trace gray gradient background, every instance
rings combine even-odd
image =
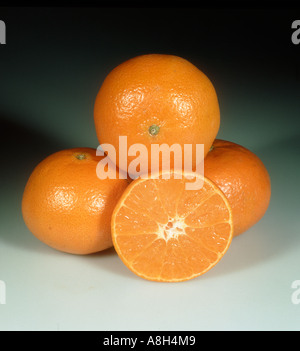
[[[300,306],[292,303],[292,281],[300,279],[299,158],[300,152],[300,82],[299,75],[300,47],[291,43],[291,23],[300,17],[299,10],[204,10],[200,8],[98,8],[0,8],[0,19],[5,21],[7,28],[7,45],[0,45],[1,189],[0,206],[0,279],[6,283],[7,303],[0,306],[0,330],[300,330]],[[35,165],[48,155],[61,149],[81,146],[98,147],[93,121],[93,103],[98,90],[107,73],[117,65],[127,59],[144,53],[162,53],[179,55],[191,61],[210,77],[218,93],[221,112],[221,126],[218,137],[239,143],[256,153],[264,162],[271,176],[272,196],[269,208],[263,219],[246,233],[234,239],[228,252],[218,265],[203,276],[187,282],[172,284],[150,282],[137,277],[124,266],[113,249],[85,257],[66,254],[51,249],[33,237],[24,224],[21,213],[21,202],[24,186]]]

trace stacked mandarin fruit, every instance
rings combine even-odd
[[[91,148],[77,148],[59,151],[47,157],[34,169],[25,187],[22,204],[23,218],[29,230],[40,240],[54,249],[73,254],[83,255],[101,251],[113,246],[123,263],[133,272],[144,279],[166,282],[177,282],[189,280],[205,273],[218,263],[230,246],[232,238],[245,232],[262,218],[268,207],[271,194],[271,188],[269,175],[262,161],[248,149],[232,142],[216,139],[220,125],[220,113],[217,95],[213,85],[206,75],[185,59],[172,55],[149,54],[133,58],[119,65],[108,74],[97,95],[94,108],[94,121],[98,140],[104,151],[100,153]],[[162,153],[153,146],[175,145],[180,148],[170,150],[168,163],[164,162]],[[200,156],[193,157],[184,150],[187,144],[193,152],[202,144]],[[114,159],[104,149],[108,144],[113,151]],[[120,137],[126,137],[126,145],[120,145]],[[157,161],[154,173],[150,172],[153,161]],[[192,180],[201,186],[191,188]],[[136,144],[141,147],[137,152]]]

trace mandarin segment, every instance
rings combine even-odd
[[[122,247],[122,251],[123,253],[126,257],[129,262],[133,262],[136,259],[156,240],[157,240],[157,235],[155,234],[145,234],[143,235],[122,235],[117,237],[116,241],[118,245],[118,246]]]
[[[180,197],[177,206],[177,213],[179,217],[183,217],[185,218],[212,196],[215,194],[215,193],[210,184],[204,183],[203,187],[202,188],[198,190],[188,191],[183,192]]]
[[[201,244],[208,249],[215,250],[217,249],[218,252],[222,252],[226,247],[228,240],[230,232],[230,223],[220,223],[222,224],[217,224],[213,226],[203,228],[199,228],[187,227],[186,230],[186,234],[196,242]]]
[[[164,255],[167,248],[167,245],[165,241],[161,239],[158,239],[154,241],[153,240],[152,244],[147,247],[141,252],[139,256],[136,257],[132,263],[132,270],[138,273],[140,272],[146,277],[150,277],[152,278],[159,277],[162,267],[164,263]]]
[[[142,182],[136,187],[134,192],[131,197],[126,198],[124,205],[133,211],[141,211],[150,218],[155,218],[155,221],[161,223],[167,223],[168,217],[163,204],[157,192],[157,187],[154,182],[146,184]],[[149,199],[144,197],[145,189],[149,195]]]
[[[178,240],[172,239],[168,242],[167,248],[164,259],[164,263],[162,267],[160,275],[157,280],[169,281],[171,276],[173,281],[180,280],[184,277],[191,277],[194,275],[193,268],[188,264],[186,254],[183,254],[181,250],[178,245]]]
[[[185,235],[179,238],[180,247],[182,254],[186,256],[186,260],[192,269],[194,274],[197,275],[201,274],[208,270],[211,265],[218,260],[219,254],[212,250],[208,249],[202,244],[192,239],[189,236]]]
[[[176,216],[177,212],[177,207],[180,196],[184,191],[185,185],[185,181],[182,179],[175,179],[169,178],[171,179],[155,179],[154,183],[157,188],[156,192],[161,202],[163,208],[165,212],[168,216],[172,218]],[[173,190],[176,188],[176,191]]]
[[[227,204],[224,203],[223,199],[220,194],[216,193],[207,200],[202,203],[198,206],[196,206],[194,210],[185,218],[185,221],[188,226],[197,227],[202,228],[200,227],[205,227],[209,225],[213,225],[215,223],[224,222],[229,220],[230,213],[228,210]]]
[[[115,224],[116,230],[118,231],[118,235],[128,235],[128,234],[132,235],[132,233],[139,234],[143,234],[154,233],[158,231],[159,226],[157,222],[148,216],[144,212],[134,211],[124,205],[120,209],[119,215]]]

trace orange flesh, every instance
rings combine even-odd
[[[115,249],[126,266],[139,276],[148,280],[173,282],[192,279],[206,272],[211,268],[223,257],[231,242],[233,231],[231,209],[224,195],[212,182],[205,178],[203,187],[199,190],[185,190],[185,184],[191,181],[185,178],[181,179],[138,179],[132,182],[121,198],[114,211],[112,218],[112,236]]]

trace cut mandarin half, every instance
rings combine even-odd
[[[114,210],[112,218],[112,238],[115,249],[124,264],[133,272],[144,279],[165,282],[176,282],[189,280],[205,273],[218,263],[228,249],[231,242],[233,233],[232,214],[230,206],[226,198],[216,185],[206,178],[199,175],[184,173],[177,173],[173,171],[169,175],[169,179],[165,179],[166,173],[161,173],[156,177],[145,179],[138,178],[129,185],[121,197]],[[203,186],[198,190],[187,190],[186,184],[195,180],[195,176],[201,179]]]

